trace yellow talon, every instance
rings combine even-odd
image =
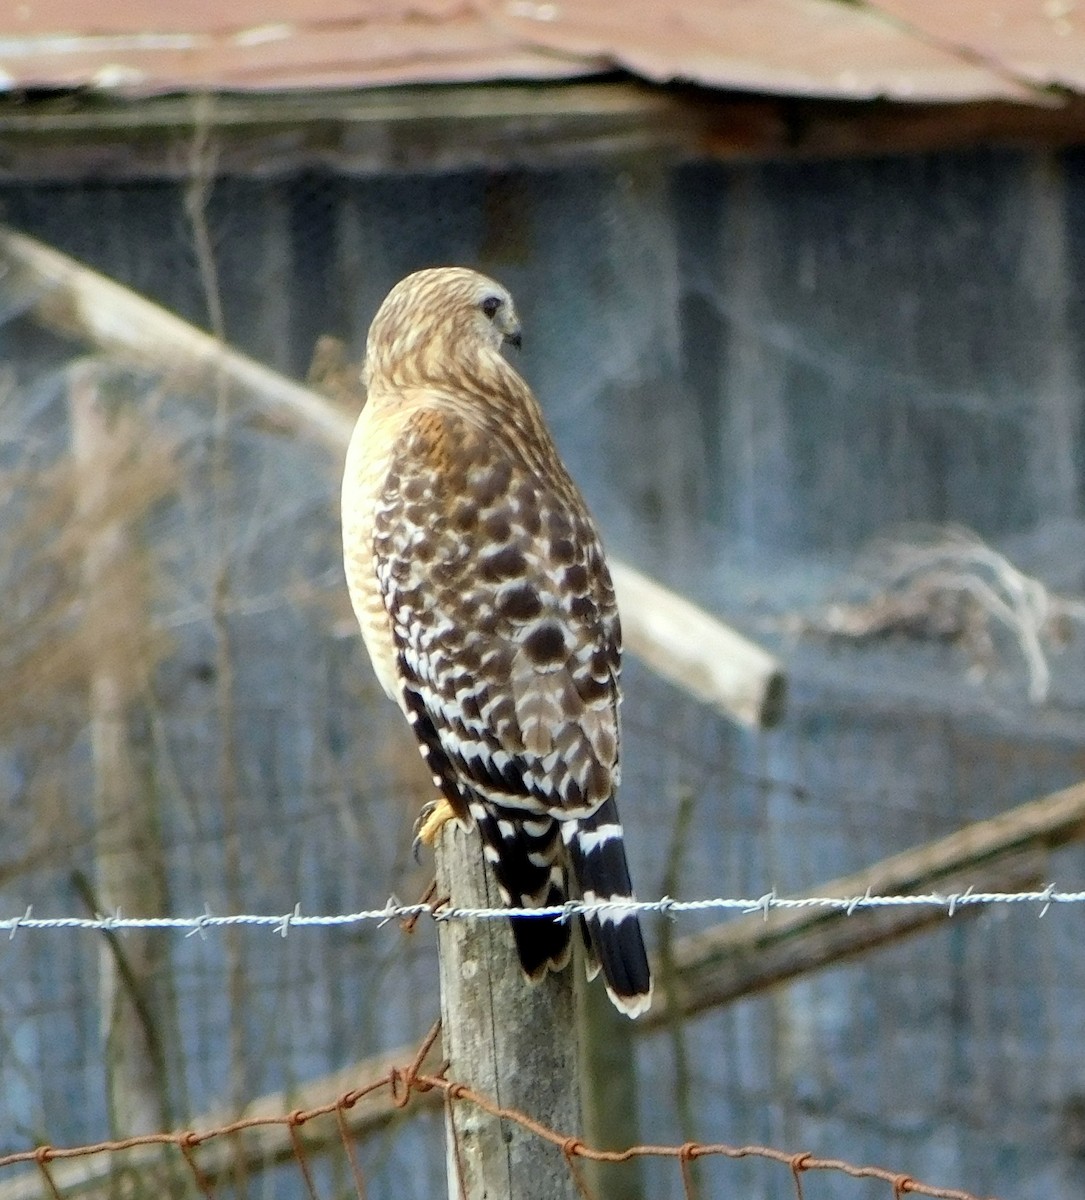
[[[415,831],[414,844],[416,852],[418,847],[422,845],[432,847],[443,825],[451,819],[455,819],[456,815],[452,807],[444,797],[426,806],[420,814]]]

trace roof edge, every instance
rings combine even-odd
[[[651,154],[683,159],[741,160],[840,157],[940,150],[981,145],[1085,145],[1085,97],[1066,95],[1045,106],[1001,100],[952,104],[825,100],[752,93],[723,93],[690,85],[653,86],[638,80],[610,76],[596,80],[542,84],[428,85],[305,93],[224,93],[117,100],[86,92],[0,100],[0,178],[11,180],[186,178],[192,137],[212,134],[222,175],[265,177],[323,168],[361,175],[442,171],[473,168],[544,168],[575,159]]]

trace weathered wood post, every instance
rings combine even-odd
[[[89,680],[89,718],[94,775],[96,901],[105,909],[132,914],[166,912],[165,874],[159,821],[151,779],[133,735],[139,695],[148,671],[148,602],[141,567],[141,553],[131,522],[135,513],[110,515],[109,491],[118,484],[116,454],[117,430],[101,387],[101,366],[93,360],[81,360],[69,370],[68,393],[77,516],[86,526],[82,565],[85,637]],[[144,1134],[168,1127],[171,1119],[163,1035],[169,1008],[168,950],[165,940],[148,931],[132,931],[122,944],[114,937],[102,938],[100,957],[101,999],[111,1130],[117,1136]]]
[[[581,1061],[583,1136],[586,1143],[603,1150],[622,1150],[639,1143],[638,1082],[635,1039],[638,1035],[638,1024],[616,1010],[600,983],[579,988],[578,1030],[582,1046]],[[638,1157],[622,1163],[585,1162],[582,1175],[594,1195],[629,1200],[644,1200],[643,1161]]]
[[[449,1062],[448,1078],[485,1094],[503,1107],[516,1108],[558,1132],[579,1137],[581,1125],[573,966],[534,985],[526,981],[520,969],[508,920],[452,920],[438,924],[443,1049]],[[448,1189],[450,1200],[577,1200],[579,1193],[560,1149],[511,1122],[499,1120],[463,1101],[452,1101],[446,1115]],[[457,908],[502,907],[496,884],[484,862],[477,832],[466,833],[452,820],[443,827],[436,845],[438,895]]]

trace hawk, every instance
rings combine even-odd
[[[620,627],[614,591],[594,521],[557,452],[532,391],[500,351],[520,344],[521,323],[506,288],[471,269],[441,268],[418,271],[399,282],[384,300],[369,330],[363,374],[368,396],[348,449],[342,499],[345,569],[353,605],[378,679],[408,720],[441,798],[421,834],[428,841],[444,818],[476,826],[505,904],[517,907],[559,906],[569,897],[605,904],[633,898],[615,795],[619,780]],[[609,995],[620,1010],[635,1018],[650,1005],[652,984],[637,913],[616,907],[583,918],[590,978],[601,969]],[[519,960],[530,980],[566,966],[571,952],[571,923],[548,918],[511,918]]]

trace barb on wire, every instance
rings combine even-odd
[[[34,917],[29,906],[21,915],[0,919],[0,932],[7,931],[10,941],[19,930],[77,930],[119,932],[130,930],[174,930],[204,937],[209,930],[227,927],[268,927],[283,938],[296,929],[351,926],[373,921],[381,927],[396,919],[412,924],[425,915],[436,921],[503,919],[509,917],[570,918],[578,916],[620,912],[659,913],[673,919],[680,914],[719,910],[767,916],[773,911],[821,908],[849,917],[867,910],[894,907],[940,908],[951,918],[963,909],[1001,905],[1038,905],[1041,917],[1054,905],[1085,903],[1085,891],[1057,891],[1052,883],[1041,890],[1013,892],[979,892],[971,886],[961,892],[884,895],[865,894],[849,896],[780,897],[771,891],[757,898],[734,898],[722,897],[682,901],[667,896],[651,901],[566,902],[560,905],[532,908],[520,907],[458,908],[442,903],[399,904],[393,896],[382,908],[349,913],[303,915],[299,903],[287,914],[236,914],[217,916],[207,912],[191,917],[126,917],[118,913],[88,917]]]

